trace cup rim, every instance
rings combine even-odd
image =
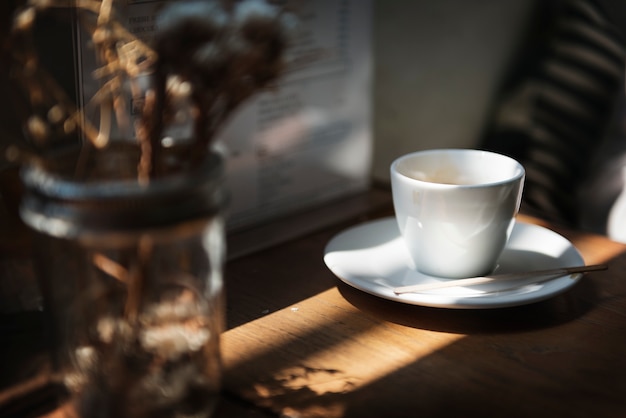
[[[428,149],[412,152],[399,156],[391,163],[390,168],[391,176],[404,181],[422,185],[428,187],[444,189],[465,189],[493,187],[518,181],[525,178],[526,171],[523,165],[515,159],[509,156],[495,152],[486,150],[469,148],[439,148],[435,149]],[[443,154],[446,153],[477,153],[486,154],[507,160],[513,163],[518,169],[515,175],[506,178],[501,180],[474,184],[457,184],[441,183],[417,179],[406,175],[400,172],[397,168],[402,161],[412,158],[418,155],[435,154]]]

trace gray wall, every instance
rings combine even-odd
[[[489,110],[492,99],[512,52],[519,42],[534,0],[440,0],[434,1],[412,0],[375,0],[374,23],[375,84],[373,93],[375,153],[373,175],[376,180],[388,181],[388,165],[396,156],[415,150],[437,147],[470,147],[476,145]]]

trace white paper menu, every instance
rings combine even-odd
[[[288,52],[290,58],[308,57],[281,80],[277,89],[260,93],[240,108],[221,133],[219,143],[227,152],[227,182],[231,196],[228,225],[231,231],[247,227],[301,210],[321,205],[328,201],[364,190],[369,184],[372,153],[371,110],[371,91],[372,73],[371,34],[372,0],[287,0],[296,11],[299,21],[299,28],[293,45]],[[155,30],[156,12],[166,1],[130,1],[123,13],[128,30],[147,40]],[[95,67],[93,53],[85,42],[78,39],[79,99],[86,103],[96,90],[90,75]]]

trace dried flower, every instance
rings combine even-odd
[[[12,31],[13,57],[22,70],[18,77],[27,92],[33,109],[26,130],[33,141],[44,149],[58,135],[68,135],[78,129],[93,147],[100,148],[108,145],[114,123],[122,131],[133,129],[141,151],[138,167],[138,181],[146,183],[151,177],[164,173],[163,133],[169,123],[181,123],[193,117],[194,146],[187,155],[188,163],[181,163],[178,170],[203,159],[219,130],[232,114],[246,99],[275,82],[284,70],[283,56],[295,18],[263,0],[245,0],[234,2],[196,0],[172,2],[159,14],[152,48],[132,34],[116,19],[115,0],[31,0],[16,14]],[[100,66],[93,73],[94,79],[100,82],[100,88],[85,107],[95,107],[100,118],[97,122],[85,119],[85,109],[77,109],[64,92],[39,64],[32,34],[38,15],[52,8],[71,8],[75,8],[85,30],[91,37],[93,48]],[[134,114],[141,115],[137,124],[130,122],[127,100],[129,93],[132,98]],[[145,86],[141,80],[150,73],[154,74],[151,85]],[[45,114],[38,111],[42,106],[47,109]],[[185,106],[192,110],[181,112]]]
[[[280,9],[260,0],[244,0],[229,8],[224,8],[220,2],[197,1],[174,3],[164,9],[158,21],[159,30],[154,41],[155,50],[159,57],[155,72],[155,85],[158,109],[168,110],[166,83],[171,76],[182,78],[190,83],[192,100],[196,117],[194,132],[196,146],[192,149],[191,160],[201,159],[224,123],[245,100],[277,80],[284,69],[283,54],[287,47],[287,38],[293,19],[286,18]],[[150,142],[154,148],[159,147],[162,128],[158,121],[150,131]],[[153,161],[155,169],[157,162]]]

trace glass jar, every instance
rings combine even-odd
[[[206,417],[211,415],[220,391],[221,372],[219,337],[224,325],[223,283],[222,272],[225,253],[223,159],[214,153],[199,166],[183,173],[158,177],[143,185],[135,179],[136,159],[124,153],[98,152],[84,165],[80,176],[76,177],[74,165],[51,167],[30,166],[24,169],[22,176],[26,191],[20,212],[24,221],[36,231],[35,254],[53,350],[54,367],[68,389],[70,410],[79,417]]]

